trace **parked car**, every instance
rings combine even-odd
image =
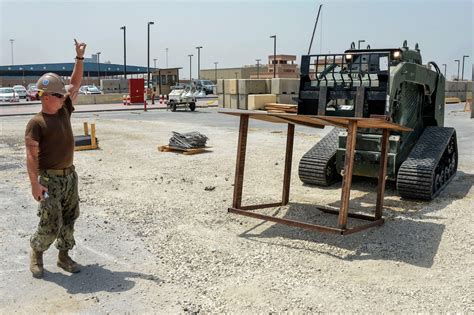
[[[26,100],[29,101],[33,101],[38,100],[38,96],[37,95],[38,91],[37,86],[36,84],[29,84],[28,87],[26,94]]]
[[[15,102],[19,101],[19,100],[18,96],[13,88],[7,87],[2,87],[4,88],[0,88],[0,102]]]
[[[215,85],[212,81],[208,80],[196,80],[195,84],[197,85],[195,86],[204,90],[206,94],[211,94],[213,93],[213,89],[215,86]]]
[[[100,89],[93,85],[84,85],[86,86],[81,86],[79,90],[79,94],[87,95],[96,94],[102,94],[100,90]]]
[[[27,91],[25,87],[21,85],[14,85],[13,88],[20,99],[26,99],[27,93]]]

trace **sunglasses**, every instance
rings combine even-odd
[[[51,93],[50,95],[60,99],[64,98],[64,95],[57,93]]]

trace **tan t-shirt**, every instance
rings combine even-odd
[[[39,150],[38,161],[40,170],[49,169],[62,169],[67,168],[73,165],[73,161],[74,147],[75,143],[70,120],[71,115],[74,110],[71,99],[66,96],[63,107],[55,114],[49,114],[42,112],[38,113],[28,122],[25,133],[25,138],[29,138],[39,143]]]

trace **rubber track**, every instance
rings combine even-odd
[[[397,190],[401,197],[417,199],[430,200],[434,198],[449,182],[457,172],[454,171],[450,178],[437,191],[433,191],[433,185],[435,178],[435,170],[444,154],[451,139],[454,135],[454,141],[456,136],[454,128],[440,127],[427,127],[424,131],[407,158],[400,167],[397,177]],[[455,141],[455,149],[454,151],[457,157],[457,145]]]
[[[298,173],[301,181],[307,184],[326,186],[333,184],[337,179],[339,175],[335,174],[334,178],[327,178],[326,174],[326,170],[329,163],[334,163],[334,171],[336,174],[335,163],[336,153],[338,146],[338,136],[341,129],[334,128],[305,154],[300,161]]]

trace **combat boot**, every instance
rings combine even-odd
[[[76,273],[80,272],[80,268],[79,264],[78,264],[70,258],[68,254],[68,250],[60,250],[58,256],[57,266],[67,271],[72,273]]]
[[[42,278],[43,276],[44,269],[43,268],[43,252],[32,249],[30,256],[30,270],[32,273],[33,277],[38,278]]]

